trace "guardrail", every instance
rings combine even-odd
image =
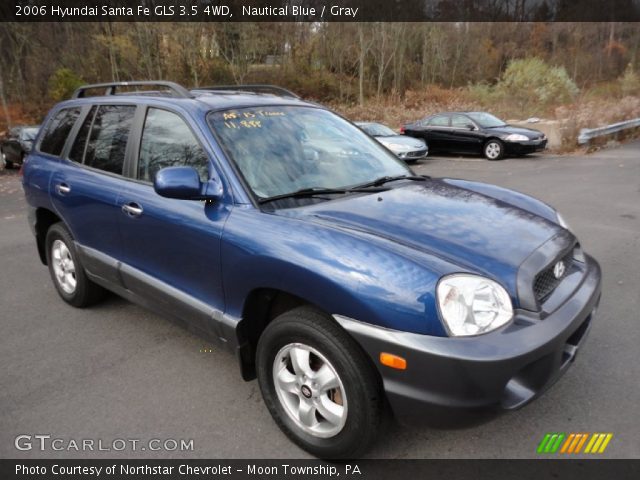
[[[620,122],[606,126],[592,129],[581,129],[578,138],[578,144],[582,145],[588,143],[593,139],[597,137],[609,135],[628,129],[640,127],[640,118],[636,118],[631,120]]]

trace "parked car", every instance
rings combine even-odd
[[[489,113],[483,112],[452,112],[433,115],[404,126],[401,130],[404,134],[412,137],[424,139],[432,151],[473,154],[482,154],[489,160],[498,160],[510,155],[523,155],[545,150],[547,143],[545,134],[537,130],[511,126]]]
[[[23,168],[23,184],[39,257],[48,268],[58,295],[71,306],[87,307],[101,298],[105,288],[189,326],[235,353],[244,380],[257,378],[265,402],[276,423],[291,440],[315,455],[327,458],[359,456],[377,439],[387,405],[399,420],[412,421],[433,407],[466,408],[487,407],[518,408],[537,397],[571,365],[590,328],[600,297],[601,273],[597,262],[586,254],[557,211],[534,198],[496,186],[471,181],[415,175],[408,166],[357,127],[328,110],[276,88],[271,94],[244,86],[190,90],[169,82],[156,82],[172,95],[130,92],[116,95],[121,86],[133,87],[132,83],[84,87],[52,109]],[[345,137],[350,139],[348,154],[332,155],[326,146],[333,135],[342,152]],[[106,96],[85,97],[88,88],[105,89]],[[313,152],[316,135],[324,152]]]
[[[39,130],[39,126],[21,126],[10,129],[8,137],[0,142],[0,156],[4,162],[6,168],[10,168],[16,165],[22,165],[24,159],[31,149],[35,138]]]
[[[355,124],[407,163],[413,163],[428,156],[428,148],[426,143],[421,139],[413,138],[398,134],[388,127],[382,124],[373,122],[355,122]]]

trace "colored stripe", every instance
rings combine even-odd
[[[574,453],[574,450],[576,446],[581,438],[581,434],[576,434],[576,435],[568,451],[569,454]]]
[[[593,434],[586,448],[584,453],[591,453],[591,449],[597,438],[597,434]]]
[[[540,443],[537,449],[537,453],[543,453],[546,445],[551,436],[550,432],[549,434],[548,432],[544,437],[542,441]]]
[[[598,450],[602,442],[606,436],[605,434],[598,434],[598,438],[592,448],[592,452],[590,453],[597,453]]]
[[[551,453],[556,453],[561,444],[562,440],[565,438],[565,434],[564,433],[560,433],[556,441],[551,450]]]
[[[608,445],[613,436],[614,435],[610,433],[608,434],[607,434],[605,439],[598,452],[599,453],[603,453]]]
[[[568,437],[563,445],[560,453],[565,453],[567,450],[570,444],[573,440],[575,436],[575,433],[571,433]]]
[[[588,433],[584,433],[583,435],[582,433],[582,437],[576,448],[574,453],[578,454],[581,450],[589,435]]]
[[[547,453],[551,453],[551,449],[558,435],[557,433],[553,433],[551,437],[545,448],[544,452]]]

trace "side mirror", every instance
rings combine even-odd
[[[157,172],[154,182],[154,190],[161,196],[169,198],[189,200],[213,200],[222,197],[222,189],[220,183],[214,179],[206,183],[201,182],[198,173],[193,167],[178,166],[176,167],[166,167]]]
[[[467,125],[466,123],[466,128],[472,131],[476,129],[475,125],[474,125],[470,123],[468,123]]]

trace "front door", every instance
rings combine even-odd
[[[483,139],[481,135],[479,135],[477,129],[469,117],[461,114],[453,114],[451,117],[451,139],[452,145],[455,145],[455,151],[462,153],[478,153],[482,151],[482,143]]]
[[[122,276],[126,287],[175,315],[196,324],[201,329],[219,336],[217,321],[224,309],[220,259],[221,238],[225,221],[229,212],[229,206],[225,200],[210,202],[164,198],[158,195],[153,188],[154,177],[161,168],[172,166],[193,166],[199,173],[202,181],[208,181],[214,171],[206,147],[206,140],[196,133],[197,129],[176,112],[148,107],[140,137],[137,160],[134,164],[131,181],[127,182],[118,199],[120,209],[119,222],[124,248]]]

